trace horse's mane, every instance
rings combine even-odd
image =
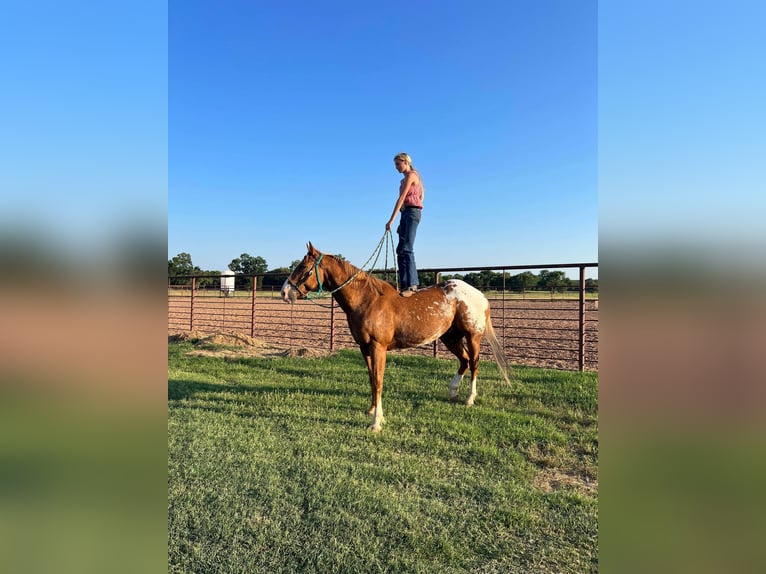
[[[383,295],[388,290],[396,290],[392,285],[365,272],[356,267],[344,259],[334,255],[330,255],[343,269],[347,273],[349,277],[358,273],[355,279],[349,285],[357,284],[361,288],[370,288],[379,295]]]

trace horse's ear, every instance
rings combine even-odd
[[[316,256],[318,254],[318,250],[315,248],[311,242],[308,242],[307,245],[307,249],[309,254]]]

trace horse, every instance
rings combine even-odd
[[[297,298],[307,298],[310,292],[329,292],[346,314],[350,331],[361,351],[367,366],[371,391],[371,405],[367,413],[373,417],[372,432],[380,432],[384,421],[382,399],[383,380],[388,350],[414,347],[430,343],[438,339],[460,360],[459,369],[448,385],[449,401],[456,401],[460,384],[466,371],[470,368],[471,380],[466,406],[472,406],[477,396],[477,377],[481,339],[486,337],[505,382],[510,383],[507,372],[510,368],[492,325],[488,300],[481,292],[463,281],[454,279],[416,291],[411,297],[401,297],[395,287],[360,270],[341,258],[320,252],[309,241],[306,254],[281,287],[281,296],[284,301],[293,304]]]

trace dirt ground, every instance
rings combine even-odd
[[[318,304],[302,301],[292,306],[276,300],[260,299],[255,301],[208,297],[195,298],[193,307],[194,321],[190,320],[191,307],[189,298],[169,297],[168,318],[168,332],[170,336],[190,333],[186,331],[193,322],[195,339],[201,340],[214,334],[226,337],[226,342],[206,341],[197,351],[222,356],[231,350],[214,348],[215,345],[234,346],[241,356],[282,356],[286,353],[309,356],[346,348],[358,348],[350,334],[343,311],[337,307],[331,308],[329,299]],[[493,324],[508,357],[515,364],[559,369],[576,370],[578,363],[578,301],[491,300]],[[586,302],[585,315],[586,322],[585,331],[586,370],[598,370],[598,300]],[[452,354],[440,343],[402,352],[451,358]],[[487,345],[482,344],[482,355],[488,358],[491,354]],[[248,334],[256,335],[258,339],[251,338]]]
[[[194,345],[195,349],[187,353],[188,356],[198,356],[240,358],[255,357],[259,358],[270,357],[300,357],[317,358],[328,356],[331,352],[322,350],[303,347],[294,347],[270,343],[244,334],[233,332],[225,332],[213,334],[208,334],[197,331],[187,331],[169,334],[168,342],[189,341]]]

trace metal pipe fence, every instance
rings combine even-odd
[[[483,289],[490,303],[493,325],[506,355],[514,364],[568,370],[598,370],[598,292],[586,292],[586,269],[599,267],[596,262],[537,266],[517,266],[423,269],[420,273],[431,273],[436,283],[443,274],[459,271],[502,271],[502,284]],[[279,299],[279,291],[286,274],[267,274],[239,277],[240,281],[249,280],[249,288],[232,291],[211,282],[220,280],[219,276],[196,276],[168,277],[168,332],[173,333],[194,331],[202,334],[229,333],[245,334],[271,344],[288,347],[333,350],[357,347],[348,328],[345,313],[331,297],[313,301],[299,300],[292,306]],[[505,285],[508,271],[577,268],[579,277],[568,291],[511,290]],[[440,341],[423,346],[394,352],[445,357],[453,356]],[[490,347],[482,342],[482,358],[492,358]],[[385,272],[373,271],[377,276]]]

